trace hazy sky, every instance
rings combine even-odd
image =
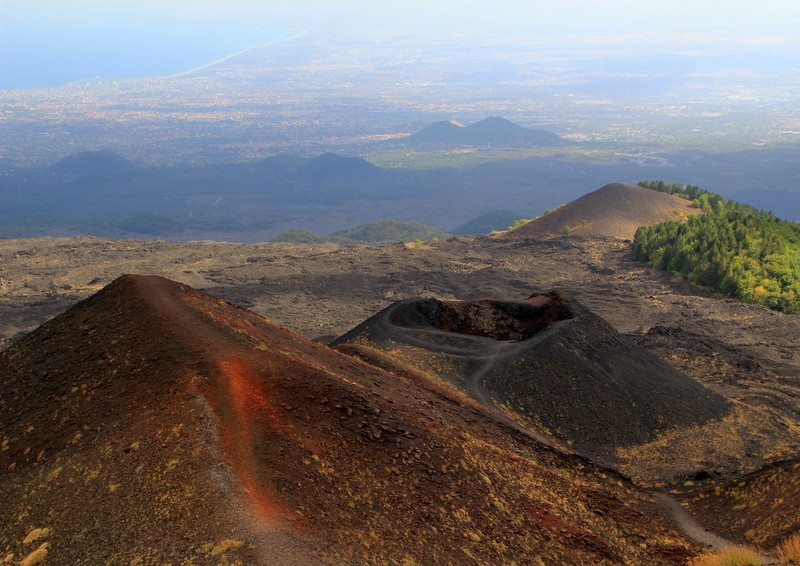
[[[525,35],[546,38],[561,36],[627,38],[629,34],[644,34],[667,45],[673,38],[686,37],[707,45],[770,44],[797,51],[800,25],[800,2],[785,0],[655,0],[390,0],[225,0],[0,0],[0,87],[44,86],[92,76],[122,76],[149,72],[148,61],[162,62],[166,71],[177,71],[181,68],[168,69],[165,53],[175,54],[171,66],[197,65],[256,44],[266,43],[291,30],[308,29],[314,34],[416,32],[447,34],[482,32],[489,34]]]
[[[227,21],[239,24],[249,22],[258,25],[317,25],[326,21],[378,22],[387,28],[434,24],[449,29],[466,26],[490,25],[494,27],[545,24],[558,30],[571,25],[594,27],[600,32],[605,28],[616,28],[620,26],[651,26],[655,27],[746,22],[756,26],[771,22],[783,23],[800,21],[800,3],[793,0],[549,0],[334,0],[231,0],[221,1],[199,0],[70,0],[2,0],[3,19],[33,25],[54,21],[64,25],[92,22],[152,21],[160,19],[179,19],[213,23]]]

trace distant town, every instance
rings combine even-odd
[[[131,160],[152,165],[253,161],[284,152],[311,156],[326,151],[358,155],[380,154],[388,141],[402,138],[437,120],[457,119],[469,123],[497,114],[527,127],[548,129],[569,140],[596,144],[595,150],[612,147],[616,153],[634,155],[661,150],[727,151],[800,142],[800,76],[736,68],[723,61],[718,69],[686,71],[686,56],[648,60],[645,67],[639,54],[622,52],[610,60],[591,59],[586,53],[556,53],[535,42],[485,40],[478,38],[419,42],[414,36],[396,37],[377,45],[362,39],[323,39],[309,35],[269,47],[253,50],[197,72],[170,78],[118,80],[88,79],[56,88],[0,91],[0,162],[4,168],[49,165],[76,151],[110,149]]]

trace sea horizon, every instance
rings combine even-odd
[[[136,29],[120,30],[106,29],[84,34],[71,30],[62,33],[54,32],[45,39],[12,35],[3,39],[0,55],[0,90],[33,89],[59,87],[86,80],[116,80],[181,76],[217,64],[254,48],[272,45],[303,35],[304,31],[297,29],[269,29],[235,28],[216,30],[210,36],[207,28],[190,26],[179,28],[166,27],[150,28],[147,33],[138,33]]]

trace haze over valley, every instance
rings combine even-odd
[[[612,181],[638,182],[647,178],[694,184],[795,220],[800,219],[798,57],[794,39],[777,34],[768,43],[746,35],[734,40],[718,29],[707,37],[676,29],[664,36],[641,34],[610,36],[603,29],[587,35],[498,35],[469,28],[460,34],[445,25],[439,33],[401,28],[390,34],[344,28],[337,32],[314,27],[296,36],[265,30],[281,43],[253,48],[217,63],[170,77],[117,79],[113,73],[48,88],[7,89],[0,91],[0,199],[3,203],[2,236],[86,233],[120,237],[119,223],[141,214],[155,214],[194,229],[176,237],[251,240],[272,238],[286,230],[315,227],[328,233],[384,218],[426,223],[446,232],[483,213],[503,208],[529,218]],[[396,181],[338,177],[339,182],[371,187],[371,193],[326,216],[310,208],[303,193],[275,198],[283,179],[252,174],[263,160],[286,155],[312,159],[326,153],[367,159]],[[432,124],[454,120],[467,126],[498,116],[520,126],[560,137],[563,143],[503,137],[426,140],[419,133]],[[129,171],[76,170],[68,182],[58,176],[58,163],[71,155],[109,150],[130,162]],[[259,215],[259,222],[242,214],[233,200]],[[74,211],[57,204],[68,193]],[[193,198],[178,196],[189,181]],[[431,201],[423,207],[415,193]],[[211,216],[218,230],[207,230]],[[381,202],[367,202],[380,192]]]

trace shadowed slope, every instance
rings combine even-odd
[[[577,457],[561,455],[499,421],[476,403],[446,392],[420,374],[389,373],[291,333],[247,311],[163,278],[125,276],[0,353],[2,384],[0,432],[2,479],[0,495],[6,520],[0,526],[0,551],[22,557],[37,545],[23,540],[37,528],[54,563],[183,563],[306,564],[318,560],[361,563],[533,563],[538,556],[546,563],[681,563],[692,549],[685,540],[654,522],[645,512],[646,498],[630,485]]]
[[[50,529],[48,563],[150,564],[190,558],[199,563],[216,563],[224,557],[252,565],[262,561],[262,550],[249,543],[266,544],[275,550],[275,564],[314,563],[308,545],[278,521],[274,506],[262,504],[261,491],[252,485],[252,463],[241,455],[239,445],[230,441],[238,433],[222,424],[224,414],[232,413],[235,382],[225,379],[227,369],[217,354],[224,352],[233,359],[238,352],[222,345],[217,353],[213,348],[230,330],[213,325],[181,300],[193,296],[189,289],[163,279],[124,276],[0,353],[2,383],[0,437],[3,444],[0,467],[5,473],[0,491],[5,517],[0,533],[0,547],[19,556],[30,550],[19,543],[32,528]],[[205,296],[200,301],[215,305],[216,300]]]
[[[689,200],[633,185],[621,183],[612,183],[573,201],[549,213],[504,234],[500,237],[513,238],[536,237],[561,234],[565,232],[588,235],[632,239],[639,226],[648,225],[667,220],[681,220],[690,215],[699,213],[699,209],[692,208]]]
[[[763,547],[771,547],[800,530],[800,461],[794,460],[774,464],[735,480],[695,494],[689,501],[689,508],[700,516],[707,525],[730,537]]]
[[[392,355],[424,371],[440,375],[486,405],[498,404],[583,454],[613,462],[617,448],[648,442],[669,429],[694,425],[724,415],[728,407],[725,400],[618,334],[610,325],[575,302],[567,302],[560,294],[535,295],[527,301],[496,301],[444,302],[433,299],[399,301],[335,341],[368,345],[389,351]]]

